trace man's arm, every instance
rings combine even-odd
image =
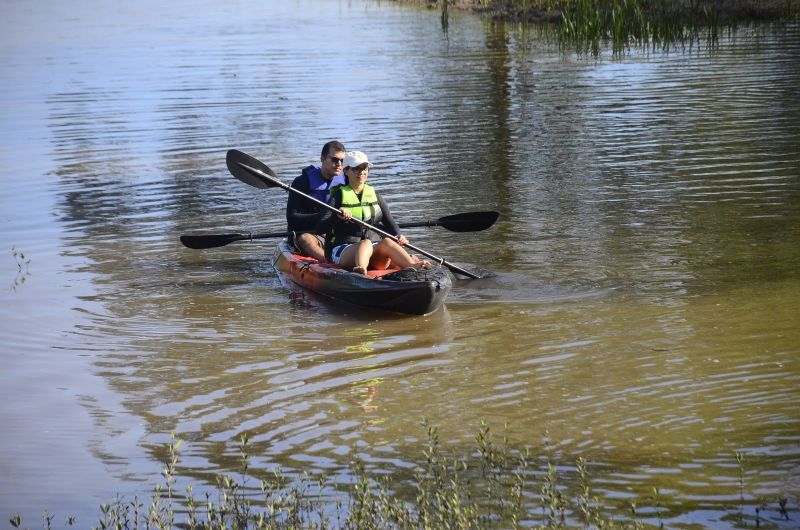
[[[331,231],[338,220],[337,214],[331,210],[325,209],[315,226],[314,231],[318,234],[326,234]],[[341,208],[342,198],[341,192],[337,189],[335,189],[331,196],[329,204],[338,210]]]
[[[308,201],[298,194],[290,192],[287,201],[286,213],[287,225],[289,231],[312,231],[320,216],[318,211],[308,212]],[[306,194],[309,193],[308,179],[304,172],[293,181],[291,187]]]

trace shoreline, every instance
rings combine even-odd
[[[643,10],[652,14],[682,16],[693,13],[703,17],[713,16],[720,22],[725,24],[755,22],[765,22],[798,19],[800,15],[800,0],[696,0],[683,0],[676,2],[650,1],[642,1]],[[518,0],[491,0],[487,2],[479,0],[395,0],[399,3],[422,6],[430,9],[443,10],[444,1],[448,1],[447,8],[489,17],[492,19],[512,22],[557,23],[563,19],[562,10],[570,4],[569,0],[557,0],[551,3],[554,7],[548,10],[541,7],[543,0],[528,0],[529,7],[525,8],[517,6]],[[596,0],[594,3],[607,8],[611,6],[611,0],[600,2]]]

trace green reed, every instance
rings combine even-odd
[[[712,46],[718,42],[722,29],[716,4],[693,0],[678,2],[663,0],[574,0],[565,4],[562,10],[562,21],[559,27],[560,42],[565,46],[571,46],[580,51],[597,55],[602,45],[610,44],[614,52],[618,53],[632,46],[668,48],[675,45],[690,46],[703,42]]]
[[[784,5],[756,0],[742,0],[735,3],[712,0],[476,0],[470,1],[462,0],[460,4],[487,9],[495,16],[509,20],[526,21],[555,21],[558,43],[565,49],[573,49],[580,53],[598,54],[608,44],[616,55],[632,47],[668,50],[673,47],[690,48],[701,45],[715,48],[724,31],[734,31],[738,24],[767,20],[788,21],[800,19],[800,4],[795,0],[786,0]],[[453,0],[438,0],[442,10],[442,25],[446,29],[449,6],[455,5]]]
[[[610,508],[593,495],[586,461],[579,457],[574,469],[558,465],[549,444],[545,442],[543,456],[534,461],[528,448],[521,450],[512,448],[505,437],[498,439],[487,425],[482,424],[475,438],[475,447],[460,457],[442,445],[437,429],[423,422],[426,438],[418,467],[407,478],[371,477],[362,460],[356,457],[351,464],[351,474],[332,484],[325,475],[287,478],[277,469],[265,475],[257,488],[249,484],[255,474],[250,467],[248,438],[243,434],[239,443],[241,466],[237,477],[223,474],[217,478],[216,488],[197,500],[190,485],[179,495],[176,487],[180,471],[178,450],[181,444],[174,436],[167,446],[162,484],[156,484],[150,504],[145,505],[136,496],[131,502],[118,497],[101,505],[95,528],[120,530],[159,529],[322,529],[333,528],[358,529],[403,528],[447,529],[498,528],[557,528],[578,527],[602,529],[664,527],[668,507],[657,489],[624,507]],[[767,502],[762,499],[755,508],[755,525],[768,521],[763,512],[769,509],[782,519],[789,521],[788,498],[781,496]],[[740,469],[739,480],[740,505],[734,517],[745,525],[744,457],[736,453]],[[17,513],[8,520],[13,528],[28,528]],[[56,520],[54,515],[44,511],[43,527],[49,530]],[[640,501],[647,506],[649,515],[643,520],[637,505]],[[74,517],[67,517],[63,526],[79,525]],[[779,506],[771,509],[772,500]]]

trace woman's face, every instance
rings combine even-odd
[[[361,165],[354,168],[347,168],[345,171],[348,178],[348,183],[351,188],[359,187],[367,181],[369,168],[367,163]]]

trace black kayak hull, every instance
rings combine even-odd
[[[362,307],[403,314],[422,315],[434,312],[443,304],[452,286],[450,278],[446,271],[438,266],[415,274],[412,270],[402,281],[394,278],[403,276],[403,273],[371,272],[371,275],[382,274],[377,277],[366,276],[349,272],[336,265],[318,262],[294,253],[285,239],[279,244],[273,257],[272,264],[276,271],[292,282],[310,291],[338,300]]]

